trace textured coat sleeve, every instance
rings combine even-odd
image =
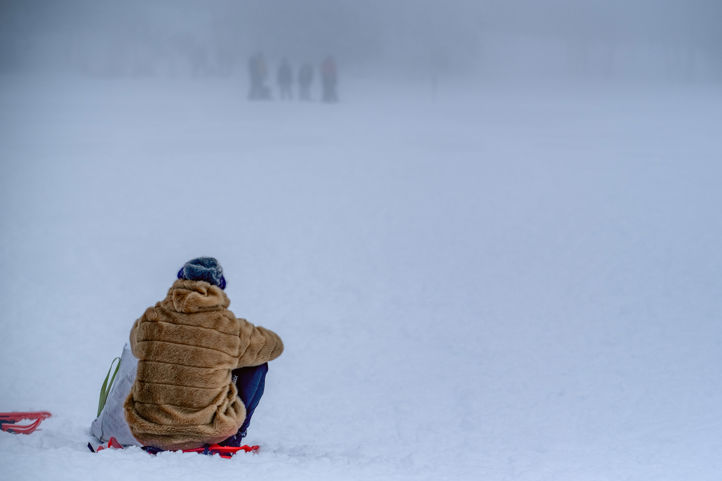
[[[134,324],[130,332],[129,338],[131,349],[131,351],[137,359],[139,355],[136,351],[136,340],[138,328],[141,321],[144,318],[142,317],[137,319]]]
[[[242,340],[248,342],[247,346],[241,353],[237,367],[257,366],[275,359],[280,356],[283,351],[284,347],[282,340],[276,333],[268,329],[254,325],[244,319],[238,319],[241,323],[240,335]]]

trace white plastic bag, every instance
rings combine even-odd
[[[141,445],[132,435],[124,415],[124,402],[130,392],[136,376],[137,360],[133,355],[127,342],[123,349],[118,370],[109,392],[103,408],[98,417],[92,422],[91,433],[102,442],[107,442],[111,437],[115,437],[121,445]]]

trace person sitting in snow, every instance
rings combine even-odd
[[[228,308],[230,302],[224,290],[226,283],[221,266],[215,258],[201,257],[187,262],[180,270],[165,299],[150,308],[135,322],[130,333],[131,350],[138,362],[135,380],[124,405],[125,417],[132,434],[142,445],[164,450],[191,449],[214,443],[229,446],[239,446],[262,394],[269,362],[280,356],[285,346],[276,333],[235,316]]]

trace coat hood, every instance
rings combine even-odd
[[[166,309],[181,313],[191,313],[224,309],[230,305],[230,300],[221,288],[204,281],[198,281],[179,279],[172,286],[169,290],[167,296],[161,303]]]

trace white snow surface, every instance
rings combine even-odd
[[[231,79],[207,81],[0,77],[0,321],[2,325],[0,411],[49,410],[54,414],[31,436],[0,433],[1,479],[110,480],[144,479],[367,480],[720,480],[722,465],[722,93],[718,87],[538,88],[469,87],[441,90],[434,96],[422,86],[372,88],[362,80],[341,85],[341,104],[247,103],[243,87]],[[183,261],[203,254],[217,257],[225,269],[233,313],[279,332],[287,351],[271,364],[265,393],[247,438],[263,451],[230,459],[169,452],[153,457],[136,448],[91,454],[86,446],[101,382],[113,357],[119,355],[133,321],[166,293]]]

